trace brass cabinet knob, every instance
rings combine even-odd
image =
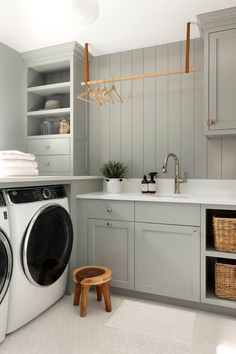
[[[107,212],[110,213],[112,213],[112,209],[109,207],[108,209],[107,207]]]
[[[211,119],[209,118],[207,122],[208,126],[209,127],[216,124],[216,120],[215,119]]]
[[[110,221],[105,224],[109,227],[113,226],[112,225],[112,222]]]

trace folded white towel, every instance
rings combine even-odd
[[[6,168],[10,167],[11,168],[38,168],[38,164],[37,161],[24,160],[16,159],[4,159],[0,157],[0,170]]]
[[[36,159],[34,154],[29,154],[14,150],[6,150],[4,151],[0,151],[0,158],[9,159],[14,159],[27,160],[34,161]]]
[[[34,168],[12,168],[8,167],[10,168],[5,168],[0,170],[0,177],[21,176],[37,176],[39,173],[38,169]]]

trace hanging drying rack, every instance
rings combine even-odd
[[[136,80],[150,78],[154,78],[167,76],[171,76],[199,72],[200,68],[196,67],[190,68],[190,25],[196,23],[191,22],[187,22],[186,39],[185,67],[182,70],[166,71],[154,73],[144,73],[136,75],[126,76],[115,77],[95,80],[89,81],[89,64],[88,47],[88,43],[85,43],[84,54],[84,82],[81,82],[81,86],[86,86],[97,85],[101,84],[118,82],[132,80]]]

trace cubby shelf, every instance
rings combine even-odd
[[[52,95],[65,94],[69,94],[70,92],[70,82],[63,82],[59,83],[45,85],[42,85],[28,88],[27,91],[28,93],[32,93],[45,97]]]
[[[212,248],[213,249],[208,248],[205,252],[205,256],[209,257],[220,258],[232,259],[236,259],[236,255],[235,253],[223,252],[216,251],[216,250]]]
[[[62,108],[47,110],[39,110],[35,111],[27,112],[27,116],[29,117],[33,117],[52,116],[58,116],[58,117],[66,115],[64,114],[69,114],[71,110],[70,107],[65,107],[67,108]]]
[[[219,306],[226,307],[230,308],[235,309],[235,301],[230,300],[226,300],[218,298],[214,293],[214,290],[212,289],[208,289],[206,293],[206,298],[204,302],[209,304]]]
[[[215,248],[215,242],[213,222],[213,217],[226,218],[236,218],[236,211],[234,206],[221,205],[219,206],[213,205],[211,206],[203,206],[202,209],[204,216],[202,220],[203,239],[202,246],[202,290],[201,297],[203,302],[210,305],[221,306],[221,307],[236,310],[236,301],[232,300],[218,298],[215,294],[215,266],[216,262],[227,264],[236,264],[236,253],[217,251]]]

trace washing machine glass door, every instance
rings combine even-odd
[[[10,245],[8,240],[4,233],[0,230],[0,303],[2,302],[7,291],[9,286],[12,272],[12,253]]]
[[[25,273],[28,278],[34,285],[41,286],[47,286],[52,284],[57,281],[64,271],[68,263],[71,252],[73,239],[73,234],[71,218],[68,213],[63,207],[55,204],[40,208],[32,219],[27,229],[24,240],[23,247],[23,264]]]

